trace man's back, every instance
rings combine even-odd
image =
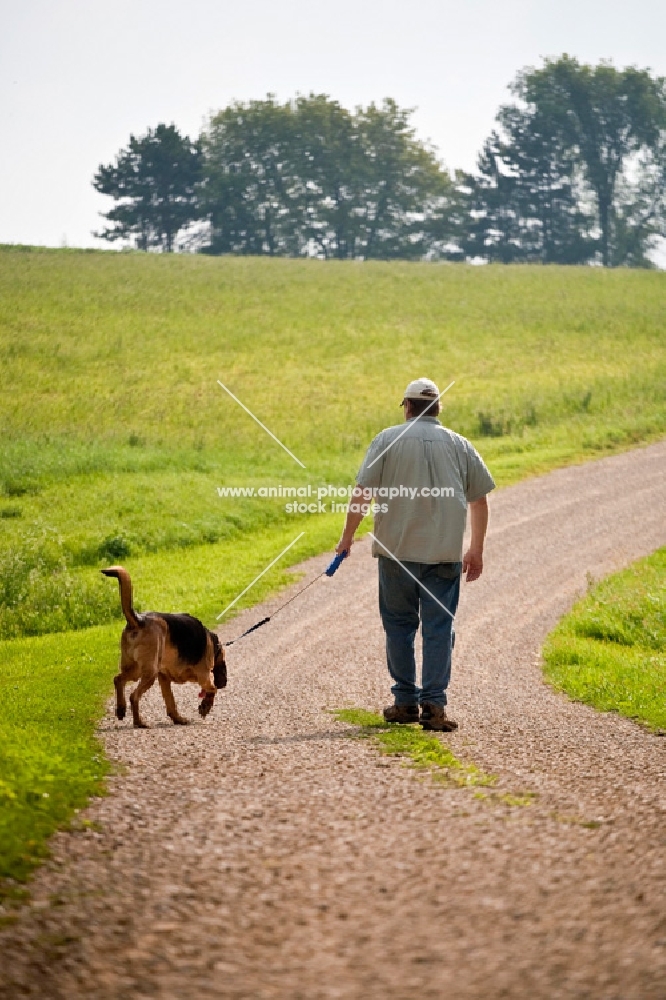
[[[372,489],[380,507],[375,516],[374,535],[397,559],[426,563],[456,562],[461,560],[467,504],[485,496],[495,485],[481,458],[468,440],[440,424],[435,417],[424,416],[383,430],[371,443],[357,478],[358,486]],[[373,542],[373,556],[388,554],[377,542]]]

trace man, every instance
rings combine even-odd
[[[383,711],[386,721],[394,723],[420,722],[424,729],[440,731],[457,730],[457,723],[445,714],[454,640],[453,620],[458,606],[461,571],[469,583],[479,578],[483,569],[483,548],[488,519],[487,494],[496,486],[485,464],[470,442],[438,422],[440,392],[433,381],[421,377],[407,386],[402,403],[406,423],[384,429],[371,443],[358,475],[354,496],[358,499],[350,504],[337,552],[351,549],[354,535],[372,501],[376,500],[372,553],[379,561],[379,607],[386,638],[387,666],[393,682],[394,704]],[[422,687],[417,687],[414,642],[420,622],[422,627],[423,648]],[[463,557],[462,550],[468,505],[471,513],[471,543]]]

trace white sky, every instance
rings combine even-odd
[[[500,103],[507,98],[506,87],[521,67],[565,51],[588,63],[609,57],[619,66],[635,64],[666,76],[666,2],[659,0],[421,0],[216,0],[0,0],[0,242],[80,246],[110,246],[90,235],[113,202],[93,191],[90,179],[100,163],[110,163],[131,134],[166,121],[195,138],[207,116],[233,99],[261,98],[270,90],[283,100],[299,92],[325,92],[349,107],[390,96],[418,109],[414,121],[421,136],[433,140],[447,166],[471,169]]]

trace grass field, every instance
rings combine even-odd
[[[551,683],[571,697],[605,711],[614,711],[666,733],[666,547],[590,588],[590,592],[559,624],[550,637],[544,649],[545,673]]]
[[[21,816],[19,826],[41,852],[44,835],[72,806],[53,808],[54,798],[35,800],[13,749],[23,722],[21,707],[36,663],[58,684],[60,656],[95,643],[93,660],[77,665],[91,683],[64,687],[61,703],[74,708],[72,725],[86,747],[93,746],[93,721],[114,670],[119,612],[116,587],[98,573],[101,565],[122,561],[132,572],[139,607],[190,611],[209,623],[302,530],[307,534],[240,604],[246,606],[286,582],[288,565],[334,545],[341,527],[341,514],[289,514],[282,499],[219,497],[218,486],[349,484],[369,441],[383,426],[401,421],[400,401],[406,381],[424,374],[453,387],[444,398],[443,421],[475,441],[500,485],[660,437],[666,422],[665,275],[586,268],[498,267],[239,259],[4,248],[0,253],[0,365],[5,390],[0,400],[0,682],[15,685],[16,696],[3,703],[0,731],[0,776],[6,808]],[[218,378],[307,466],[304,471],[217,385]],[[3,874],[23,877],[27,869],[9,845],[19,843],[0,829]],[[98,788],[101,774],[85,771],[75,755],[68,767],[78,794]],[[45,713],[39,723],[49,735],[61,730]]]

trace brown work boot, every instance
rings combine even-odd
[[[423,729],[428,730],[444,732],[455,731],[458,727],[458,723],[452,719],[447,717],[445,707],[427,702],[421,704],[421,716],[420,721]]]
[[[384,709],[383,714],[386,721],[390,723],[403,724],[419,723],[419,710],[418,705],[401,705],[395,704]]]

